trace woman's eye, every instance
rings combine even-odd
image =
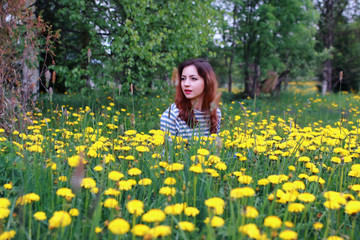
[[[196,78],[192,78],[192,80],[198,80]]]
[[[186,79],[184,78],[179,79],[182,81]]]

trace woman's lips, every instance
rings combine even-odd
[[[184,90],[185,94],[189,94],[193,91],[190,90]]]

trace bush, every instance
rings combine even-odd
[[[53,33],[50,26],[43,22],[41,17],[36,18],[33,13],[33,7],[26,5],[26,0],[16,0],[12,1],[7,1],[1,5],[0,12],[0,109],[0,127],[4,128],[7,132],[17,129],[22,129],[26,121],[17,121],[28,111],[30,106],[33,106],[33,101],[38,93],[38,87],[40,78],[38,58],[42,52],[49,56],[53,56],[52,47],[54,40],[58,38],[58,33]],[[46,72],[46,66],[43,66],[40,73]]]

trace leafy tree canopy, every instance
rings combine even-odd
[[[207,43],[212,40],[214,20],[217,13],[211,5],[210,0],[198,1],[187,0],[181,1],[151,0],[115,0],[99,1],[39,0],[36,7],[54,27],[62,30],[62,38],[57,50],[56,69],[67,88],[77,90],[83,87],[91,80],[97,86],[103,85],[108,81],[122,84],[123,88],[128,88],[132,82],[138,91],[146,92],[154,78],[163,79],[170,75],[171,71],[179,62],[188,58],[197,57],[207,50]]]

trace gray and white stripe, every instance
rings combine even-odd
[[[210,117],[208,113],[199,111],[194,109],[195,118],[197,119],[199,125],[194,128],[189,128],[185,121],[179,118],[179,110],[174,102],[162,115],[160,121],[160,128],[162,131],[169,132],[173,136],[179,136],[183,138],[188,139],[192,138],[193,136],[202,137],[202,136],[206,137],[210,136],[210,128],[209,121]],[[220,130],[221,120],[221,112],[219,108],[217,108],[217,113],[219,121],[217,127],[217,134]]]

